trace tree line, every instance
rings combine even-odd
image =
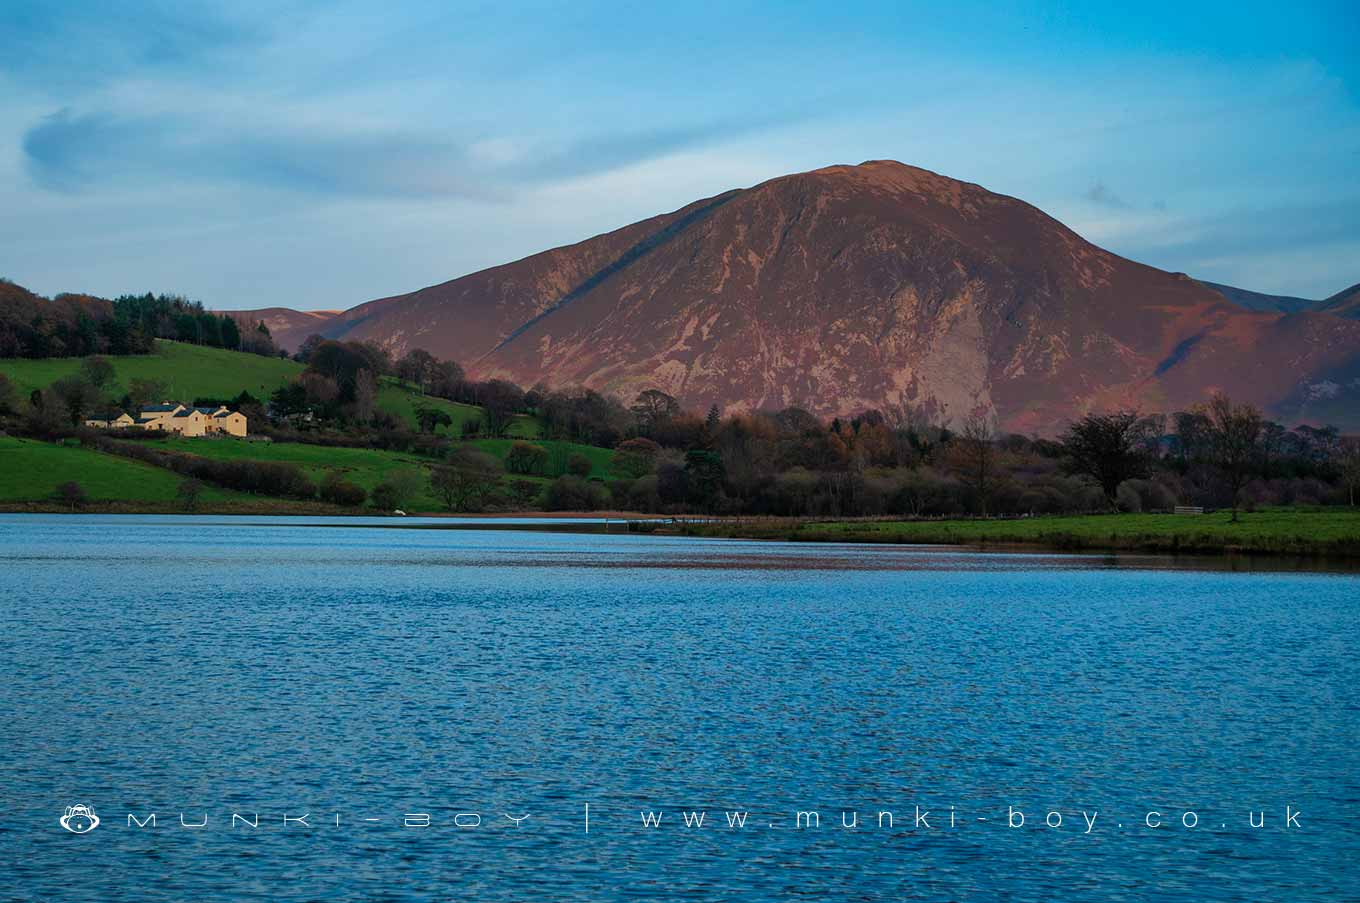
[[[438,399],[479,407],[478,415],[463,422],[461,436],[504,437],[518,416],[536,417],[545,437],[610,448],[630,435],[635,417],[617,399],[583,387],[553,390],[539,384],[527,390],[506,379],[477,380],[469,378],[457,361],[441,360],[422,349],[414,349],[397,358],[376,343],[332,340],[314,334],[304,341],[293,358],[307,366],[301,376],[271,394],[267,412],[270,419],[314,432],[328,428],[363,433],[400,433],[404,427],[398,418],[375,407],[381,379],[388,376],[412,387],[421,398]],[[416,401],[413,415],[420,434],[431,436],[452,425],[452,418],[437,405]]]
[[[12,283],[0,279],[0,358],[26,358],[81,357],[98,354],[119,355],[152,353],[155,339],[160,338],[269,356],[280,354],[266,325],[259,321],[243,327],[233,316],[208,312],[201,303],[178,296],[161,294],[123,295],[111,300],[85,295],[63,293],[48,300]]]
[[[1046,438],[1000,433],[982,410],[956,421],[927,406],[892,405],[826,421],[798,407],[756,412],[689,411],[661,389],[645,389],[628,404],[590,389],[533,387],[527,390],[505,380],[471,380],[460,365],[415,349],[397,358],[375,344],[311,338],[296,353],[304,373],[268,398],[195,399],[196,404],[225,403],[248,414],[254,431],[279,440],[388,449],[418,454],[429,462],[429,477],[409,474],[368,494],[342,481],[307,488],[295,483],[295,495],[388,509],[431,495],[451,510],[622,509],[664,513],[762,514],[796,516],[990,516],[1102,511],[1162,511],[1181,504],[1229,508],[1276,505],[1355,504],[1360,481],[1360,441],[1331,427],[1275,424],[1254,407],[1217,395],[1190,410],[1149,416],[1133,411],[1092,412],[1076,419],[1060,437]],[[0,377],[0,419],[36,435],[68,434],[88,413],[111,399],[112,364],[95,355],[82,362],[81,371],[23,399]],[[271,477],[179,463],[175,467],[195,479],[270,494]],[[377,408],[382,381],[396,379],[412,388],[415,425]],[[500,457],[463,442],[464,438],[505,437],[518,418],[532,418],[541,438],[518,440]],[[133,380],[121,400],[124,408],[165,395],[155,381]],[[480,406],[459,431],[435,398]],[[607,467],[598,467],[564,443],[581,443],[611,450]]]
[[[1093,412],[1074,421],[1062,436],[1051,439],[1002,434],[982,411],[956,422],[927,406],[891,405],[827,422],[800,408],[726,415],[715,406],[700,415],[660,389],[645,389],[628,406],[610,396],[584,388],[523,388],[504,380],[472,381],[460,366],[417,348],[396,359],[374,344],[332,341],[314,335],[296,355],[309,367],[297,383],[276,393],[269,410],[276,420],[306,411],[316,432],[358,431],[366,444],[414,450],[445,462],[444,497],[452,508],[624,508],[641,511],[834,516],[1017,515],[1108,510],[1165,511],[1179,504],[1207,506],[1353,504],[1360,469],[1360,447],[1333,427],[1283,427],[1254,408],[1218,395],[1189,411],[1149,416],[1133,411]],[[416,405],[417,436],[373,410],[366,400],[382,375],[402,380],[422,395],[482,406],[479,419],[464,421],[460,436],[438,434],[452,419],[434,405]],[[534,417],[544,439],[577,442],[614,450],[608,474],[591,476],[589,466],[572,468],[551,442],[517,441],[502,461],[460,446],[459,437],[502,436],[517,416]]]

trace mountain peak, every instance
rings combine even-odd
[[[922,200],[932,200],[957,207],[962,205],[965,194],[971,191],[987,194],[980,186],[950,178],[930,170],[893,160],[879,159],[865,161],[859,164],[834,164],[801,173],[778,177],[755,187],[778,186],[815,180],[821,184],[825,190],[837,192],[853,192],[857,191],[895,195],[913,195]]]
[[[975,185],[892,160],[874,160],[778,177],[748,189],[730,191],[593,238],[404,295],[368,302],[325,323],[325,335],[378,342],[398,354],[416,348],[459,361],[477,378],[506,378],[522,384],[583,385],[627,398],[656,387],[701,410],[714,403],[730,411],[801,406],[823,416],[913,406],[956,420],[983,411],[1009,430],[1052,434],[1089,409],[1130,408],[1167,412],[1188,408],[1218,388],[1286,419],[1307,417],[1315,383],[1360,388],[1360,324],[1311,313],[1288,318],[1243,310],[1195,280],[1129,261],[1090,244],[1035,207]]]

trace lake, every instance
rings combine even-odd
[[[0,647],[9,677],[0,740],[0,890],[18,900],[691,900],[1120,899],[1156,892],[1185,900],[1360,899],[1360,576],[1261,569],[1239,572],[1157,557],[997,553],[931,548],[766,543],[629,535],[389,528],[421,522],[277,518],[0,515]]]

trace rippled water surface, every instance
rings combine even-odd
[[[0,515],[0,651],[7,675],[0,743],[0,900],[656,900],[1143,899],[1152,891],[1183,900],[1360,900],[1360,578],[1349,574],[1200,571],[1162,560],[505,531],[408,529],[270,518],[77,517]],[[62,830],[57,817],[74,804],[90,804],[102,822],[85,835]],[[821,827],[797,827],[798,812],[817,812]],[[703,826],[686,827],[683,813],[705,813]],[[644,827],[640,812],[659,813],[660,827]],[[747,826],[729,828],[726,813],[743,813]],[[127,823],[157,813],[155,828]]]

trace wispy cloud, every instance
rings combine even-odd
[[[524,182],[551,182],[596,174],[757,131],[775,120],[702,123],[687,127],[599,134],[552,144],[531,141],[462,140],[433,133],[388,129],[304,131],[273,121],[227,121],[182,115],[120,116],[110,112],[81,113],[65,108],[45,117],[24,134],[22,148],[33,180],[47,188],[74,194],[112,184],[198,180],[348,197],[460,197],[481,200],[506,199]]]
[[[1111,191],[1103,181],[1097,181],[1085,192],[1084,196],[1088,201],[1102,206],[1120,210],[1131,209],[1133,205]]]
[[[785,114],[763,113],[739,118],[732,117],[653,129],[611,129],[522,159],[506,167],[506,173],[540,180],[553,181],[606,172],[672,154],[768,131],[812,119],[810,114]]]
[[[463,197],[491,200],[495,196],[465,162],[465,148],[454,142],[419,134],[329,133],[295,131],[282,126],[232,122],[206,122],[183,116],[122,117],[109,113],[76,114],[65,109],[43,119],[25,134],[22,146],[31,175],[40,185],[73,194],[118,185],[196,182],[224,185],[242,185],[328,195],[360,197]]]

